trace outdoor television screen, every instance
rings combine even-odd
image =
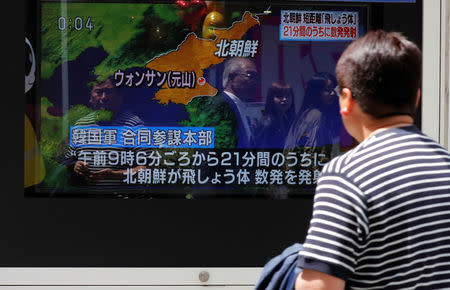
[[[354,147],[355,141],[344,129],[339,115],[335,65],[341,53],[351,41],[364,34],[367,29],[367,6],[355,4],[333,4],[236,1],[88,1],[39,1],[36,36],[26,36],[25,123],[25,195],[31,197],[192,198],[210,197],[293,198],[312,194],[321,169],[328,160]]]

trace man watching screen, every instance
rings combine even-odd
[[[330,161],[323,169],[318,181],[314,201],[313,213],[305,243],[299,254],[298,265],[302,270],[296,279],[295,289],[450,289],[450,154],[436,142],[421,133],[413,124],[413,117],[420,98],[421,68],[421,53],[417,46],[398,33],[377,30],[369,33],[352,43],[344,52],[338,61],[336,69],[339,87],[339,98],[340,112],[345,128],[360,144],[350,151]]]

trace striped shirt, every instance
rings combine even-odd
[[[300,253],[299,267],[323,272],[345,280],[348,289],[450,289],[450,154],[438,144],[412,126],[385,130],[372,136],[347,153],[332,160],[324,167],[318,182],[314,199],[313,215],[303,249]]]
[[[130,151],[136,152],[136,149],[115,147],[107,148],[109,147],[68,147],[65,153],[65,157],[68,164],[73,166],[75,162],[82,159],[89,164],[89,172],[97,172],[103,169],[109,168],[113,170],[121,170],[134,167],[134,164],[124,166],[119,163],[121,163],[120,159],[126,158],[126,153]],[[81,190],[85,185],[89,191],[98,191],[106,192],[116,190],[118,185],[124,185],[123,180],[117,179],[90,180],[88,181],[83,178],[78,177],[76,181],[77,185]],[[144,122],[140,118],[129,111],[122,111],[113,121],[108,122],[108,126],[136,127],[140,126],[144,126]],[[93,112],[76,121],[75,126],[99,126],[97,116],[99,112]],[[105,155],[107,159],[105,163],[99,162],[95,162],[94,157],[99,153]],[[118,159],[117,165],[110,165],[110,157],[115,159],[114,160]]]

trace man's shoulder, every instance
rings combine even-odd
[[[321,171],[322,175],[340,175],[344,173],[344,167],[355,162],[353,155],[358,151],[358,147],[356,147],[333,158],[328,162],[326,163]]]
[[[431,138],[423,134],[417,128],[412,127],[408,128],[396,128],[392,130],[388,130],[367,139],[354,148],[341,155],[334,158],[323,167],[322,171],[322,175],[339,175],[356,184],[365,185],[374,180],[378,180],[382,181],[389,177],[398,176],[402,172],[413,172],[424,171],[432,166],[441,166],[442,161],[446,164],[450,164],[450,153],[438,143]],[[422,166],[426,164],[426,169]]]
[[[222,92],[221,93],[211,96],[197,96],[191,100],[192,101],[188,104],[193,104],[197,105],[202,104],[207,105],[214,104],[218,104],[225,103],[225,99],[229,99],[229,97],[226,93]]]
[[[114,121],[117,125],[126,126],[136,127],[139,126],[144,126],[145,124],[141,117],[134,113],[134,112],[130,110],[127,110],[120,112],[117,116]]]
[[[232,97],[227,93],[227,92],[223,91],[217,97],[217,102],[221,102],[225,103],[230,106],[236,106],[236,104]]]
[[[96,125],[98,121],[98,114],[95,110],[94,112],[90,112],[90,113],[76,120],[74,124],[76,126]]]
[[[223,92],[220,93],[210,98],[209,103],[210,107],[216,108],[220,113],[224,113],[228,114],[234,112],[235,105],[232,99],[227,93]]]
[[[188,110],[194,112],[197,114],[201,114],[206,115],[214,119],[228,120],[232,120],[234,116],[233,109],[226,96],[222,93],[211,96],[198,96],[193,99],[188,105]]]

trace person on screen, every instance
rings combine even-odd
[[[339,115],[338,98],[335,89],[337,85],[337,80],[331,73],[321,72],[314,75],[307,83],[302,109],[293,122],[286,139],[285,146],[286,149],[292,149],[299,146],[312,148],[317,147],[326,146],[330,147],[339,143],[339,138],[342,128],[342,122]]]
[[[295,115],[294,100],[294,93],[292,87],[284,81],[279,81],[271,84],[271,85],[268,89],[263,116],[255,130],[253,141],[253,148],[284,148],[285,140]]]
[[[294,254],[292,261],[296,260],[297,267],[287,273],[287,281],[296,280],[294,289],[450,289],[450,153],[439,144],[419,131],[414,125],[414,115],[420,99],[421,73],[421,53],[418,47],[399,33],[376,30],[368,33],[348,46],[338,61],[336,69],[339,85],[339,98],[340,112],[345,128],[360,144],[345,154],[335,158],[324,167],[318,181],[314,199],[313,213],[306,240],[301,249]]]
[[[71,182],[80,185],[88,185],[115,186],[123,183],[124,177],[124,173],[129,166],[118,165],[108,165],[109,159],[105,162],[94,162],[94,152],[102,151],[106,158],[120,159],[121,154],[130,149],[126,148],[114,147],[109,148],[92,146],[94,147],[69,147],[65,154],[66,162],[71,172]],[[89,102],[94,111],[79,119],[74,124],[74,126],[116,126],[135,127],[144,126],[144,123],[140,117],[133,113],[133,111],[125,108],[123,92],[114,86],[112,78],[108,78],[103,82],[93,86],[91,93]],[[101,120],[101,114],[105,114],[110,111],[113,115],[110,120]],[[141,166],[137,166],[132,170],[137,170],[145,167]],[[112,164],[117,163],[113,160]]]
[[[256,118],[251,117],[248,111],[247,104],[254,97],[259,81],[259,75],[253,60],[246,58],[230,58],[224,62],[224,67],[222,75],[222,85],[224,89],[214,96],[198,96],[194,98],[186,105],[186,109],[189,114],[189,118],[180,123],[187,127],[215,127],[215,138],[214,143],[215,148],[231,149],[238,148],[251,148],[252,131],[256,125],[257,121],[253,122]]]
[[[222,79],[222,83],[224,90],[221,95],[223,99],[231,108],[235,115],[237,123],[237,135],[238,137],[237,148],[247,148],[251,147],[252,137],[252,128],[248,116],[247,118],[246,103],[251,101],[258,84],[259,74],[253,61],[248,58],[237,58],[239,57],[227,60],[224,65],[224,69]]]

